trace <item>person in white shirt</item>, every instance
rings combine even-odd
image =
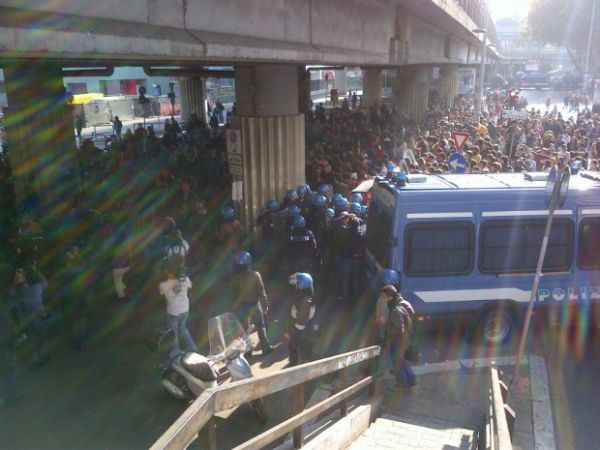
[[[179,261],[175,260],[168,263],[165,269],[165,274],[167,279],[159,284],[159,289],[160,295],[165,297],[167,304],[167,316],[169,325],[174,334],[173,347],[169,356],[174,357],[181,352],[180,341],[184,341],[183,342],[188,351],[198,351],[198,348],[187,328],[186,324],[189,312],[189,305],[188,290],[193,286],[185,271],[185,266]]]

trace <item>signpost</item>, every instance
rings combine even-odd
[[[461,153],[454,153],[450,155],[448,160],[449,168],[450,173],[465,173],[466,171],[467,165],[466,161],[464,157]]]
[[[461,131],[452,131],[452,138],[454,141],[456,145],[456,147],[460,150],[464,144],[470,137],[469,133]]]
[[[241,135],[239,130],[229,129],[226,134],[227,138],[227,151],[228,159],[229,173],[234,176],[242,176],[243,160],[242,154],[241,139]]]
[[[567,166],[562,172],[556,168],[552,168],[547,181],[545,202],[549,207],[548,216],[538,259],[537,266],[530,295],[528,306],[524,322],[517,355],[512,383],[513,384],[517,382],[521,360],[533,311],[533,307],[537,294],[540,279],[542,275],[542,270],[552,225],[555,210],[563,205],[567,195],[570,176],[570,172]]]

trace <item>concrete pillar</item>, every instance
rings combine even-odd
[[[311,73],[307,71],[304,66],[299,66],[298,69],[299,100],[299,111],[302,113],[308,113],[311,109]]]
[[[406,66],[397,70],[396,85],[394,91],[394,102],[398,112],[408,118],[419,121],[424,119],[428,104],[429,90],[429,79],[431,72],[431,67],[427,66]]]
[[[235,67],[237,116],[232,124],[232,128],[240,130],[241,148],[241,167],[233,169],[240,174],[234,178],[243,181],[244,198],[241,203],[242,219],[249,229],[267,200],[271,198],[282,199],[286,190],[305,182],[305,145],[304,114],[299,112],[300,72],[297,67],[285,65],[256,65]],[[230,172],[232,166],[230,158]]]
[[[75,167],[76,147],[74,132],[74,120],[63,83],[61,67],[50,63],[21,60],[18,64],[3,67],[8,107],[4,111],[8,142],[11,150],[10,157],[18,205],[22,205],[26,198],[32,193],[36,193],[42,201],[45,219],[61,219],[71,205],[70,200],[77,194],[78,186],[76,176],[68,173],[69,169]]]
[[[206,122],[205,80],[201,78],[180,78],[179,80],[181,108],[181,119],[184,124],[192,113],[195,113],[199,119]]]
[[[382,70],[378,68],[367,68],[363,70],[363,92],[361,105],[369,108],[375,105],[380,105],[382,98]]]
[[[456,95],[458,95],[458,82],[457,73],[458,65],[445,65],[440,68],[440,76],[438,80],[439,92],[440,98],[442,102],[445,101],[447,105],[452,105],[453,100]]]
[[[348,87],[347,86],[347,74],[345,68],[343,69],[334,71],[335,77],[335,88],[338,89],[339,94],[340,98],[347,96]]]

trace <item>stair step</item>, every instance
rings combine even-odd
[[[387,415],[377,418],[365,432],[355,441],[350,445],[349,450],[358,450],[412,448],[429,449],[451,448],[456,449],[471,450],[477,448],[475,431],[459,427],[444,420],[426,418],[418,424],[408,423],[403,418]]]

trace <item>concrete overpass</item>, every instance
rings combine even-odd
[[[11,158],[17,179],[17,191],[24,195],[29,173],[37,174],[35,188],[47,196],[56,189],[62,171],[74,153],[71,122],[61,81],[67,67],[100,67],[106,72],[116,65],[179,68],[182,97],[183,115],[200,110],[204,96],[202,79],[210,65],[233,65],[236,87],[237,116],[233,125],[239,132],[237,150],[242,162],[238,173],[246,185],[245,216],[249,221],[269,197],[281,196],[284,189],[304,182],[304,112],[309,106],[309,80],[305,68],[306,64],[362,66],[365,71],[363,91],[366,104],[375,104],[381,99],[381,69],[398,69],[395,99],[398,110],[419,120],[425,113],[432,66],[441,66],[438,85],[442,95],[452,99],[457,92],[457,69],[459,65],[479,65],[482,43],[473,29],[488,26],[488,36],[494,37],[495,33],[483,0],[259,0],[131,0],[125,3],[88,0],[60,3],[47,0],[0,0],[0,66],[4,70],[9,108],[5,111],[9,140],[15,150]],[[490,60],[498,55],[488,52]]]

